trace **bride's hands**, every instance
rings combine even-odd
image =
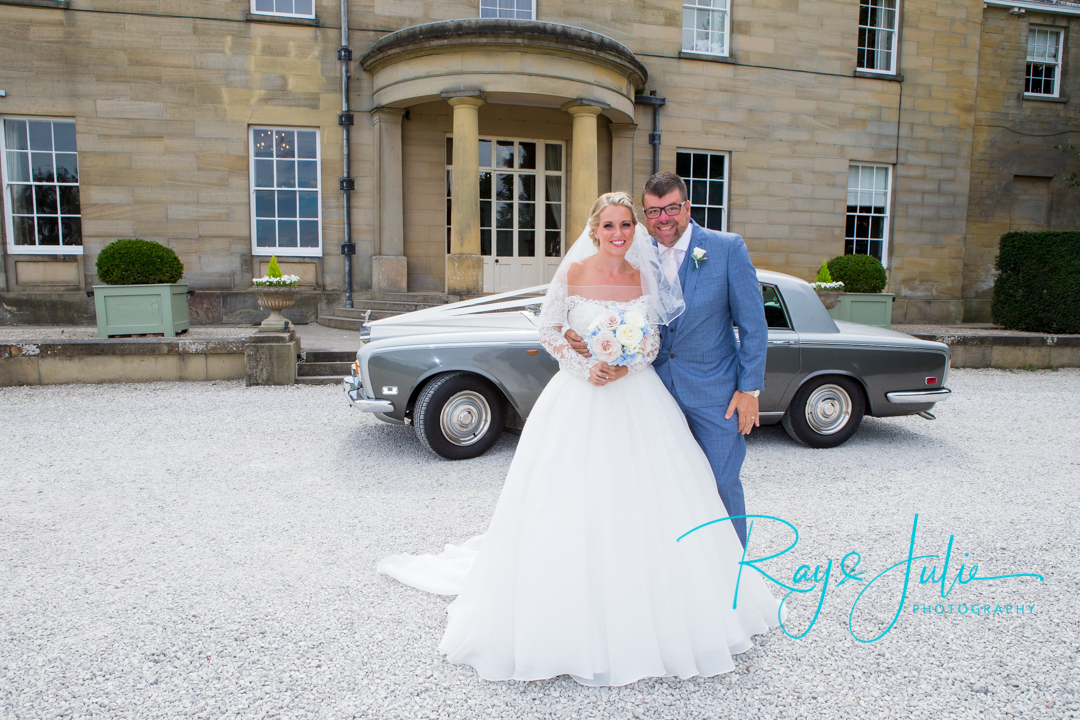
[[[590,382],[597,386],[603,386],[615,380],[625,377],[629,372],[628,366],[611,366],[604,362],[600,362],[590,368]]]

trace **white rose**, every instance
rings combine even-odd
[[[593,340],[591,349],[592,353],[599,361],[611,363],[617,359],[622,353],[622,346],[613,333],[606,330],[597,334]]]
[[[641,329],[627,324],[622,324],[616,331],[615,336],[622,345],[628,349],[639,346],[643,338],[643,334]]]
[[[640,313],[633,311],[628,311],[624,317],[624,323],[633,327],[640,329],[644,328],[646,324],[645,318]]]
[[[597,319],[600,328],[604,330],[614,330],[622,323],[617,312],[610,310],[605,310]]]

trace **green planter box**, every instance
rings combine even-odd
[[[891,328],[891,314],[894,295],[889,293],[840,293],[835,306],[828,310],[829,314],[836,320],[847,321],[885,328]]]
[[[121,335],[148,334],[160,333],[167,337],[173,337],[189,328],[189,309],[186,283],[172,284],[126,285],[94,285],[94,292],[99,338]]]

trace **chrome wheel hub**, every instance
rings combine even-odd
[[[491,412],[487,400],[480,394],[474,391],[462,391],[452,396],[445,404],[440,415],[440,427],[445,438],[454,445],[465,446],[473,444],[483,437],[489,428],[491,420]]]
[[[809,397],[806,404],[805,413],[807,423],[814,432],[823,435],[831,435],[843,429],[849,421],[852,411],[852,401],[846,390],[838,385],[826,384],[814,390]]]

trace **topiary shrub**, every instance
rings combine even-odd
[[[106,246],[99,255],[96,262],[97,276],[102,283],[109,285],[165,284],[177,283],[183,275],[183,264],[172,249],[155,242],[138,239],[119,239]]]
[[[816,283],[832,283],[833,279],[829,270],[827,262],[823,261],[823,263],[817,274],[816,279]]]
[[[852,293],[881,293],[887,284],[888,280],[886,272],[881,262],[872,256],[859,254],[837,256],[826,262],[829,272],[833,280],[843,282],[845,291]]]
[[[995,283],[991,309],[993,321],[1004,328],[1025,331],[1051,333],[1080,333],[1080,231],[1057,231],[1053,232],[1010,232],[1002,235],[995,265],[999,273]]]
[[[279,278],[283,276],[283,274],[277,261],[276,256],[272,256],[267,268],[267,277],[274,278]]]

